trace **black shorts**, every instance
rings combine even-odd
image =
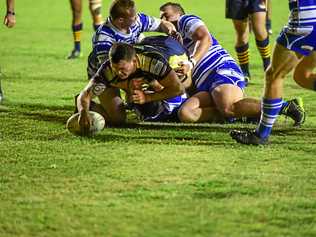
[[[226,0],[226,18],[237,20],[242,20],[246,19],[249,15],[258,12],[265,12],[266,10],[266,5],[265,0]]]

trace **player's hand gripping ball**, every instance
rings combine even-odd
[[[77,113],[72,115],[68,120],[66,124],[66,129],[67,127],[68,131],[75,135],[84,136],[92,136],[98,133],[103,129],[105,125],[105,121],[102,115],[98,113],[93,111],[89,111],[89,115],[91,119],[91,123],[90,127],[88,131],[83,131],[79,124],[79,120],[78,122],[79,116],[81,114]]]

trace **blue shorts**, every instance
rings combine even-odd
[[[246,83],[242,72],[240,68],[236,63],[232,61],[229,61],[222,64],[215,69],[207,76],[206,76],[196,88],[197,92],[201,91],[205,91],[210,92],[215,88],[221,85],[226,84],[231,84],[237,86],[242,89],[244,89],[246,85]]]
[[[316,25],[312,25],[310,26],[306,26],[298,28],[294,28],[284,27],[277,39],[277,43],[293,51],[301,54],[305,56],[308,56],[311,52],[316,50]]]

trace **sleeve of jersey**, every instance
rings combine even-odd
[[[108,63],[106,62],[101,65],[97,72],[92,79],[93,80],[92,89],[91,87],[92,93],[96,96],[100,96],[106,88],[110,86],[108,81],[106,77],[106,70]]]
[[[148,32],[157,31],[161,22],[161,20],[155,17],[144,15],[146,14],[140,13],[138,15],[138,23],[141,27],[142,32]]]
[[[98,58],[99,62],[101,62],[105,61],[108,57],[108,53],[111,47],[115,41],[115,39],[109,35],[107,34],[103,34],[103,33],[97,35],[93,43],[93,48],[97,58]]]
[[[179,25],[180,31],[184,33],[187,37],[192,38],[192,36],[197,29],[198,28],[201,26],[205,26],[205,24],[199,17],[191,15],[186,15],[182,17],[179,23]]]

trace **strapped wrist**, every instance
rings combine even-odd
[[[15,15],[15,12],[13,11],[8,10],[6,14],[9,15]]]

